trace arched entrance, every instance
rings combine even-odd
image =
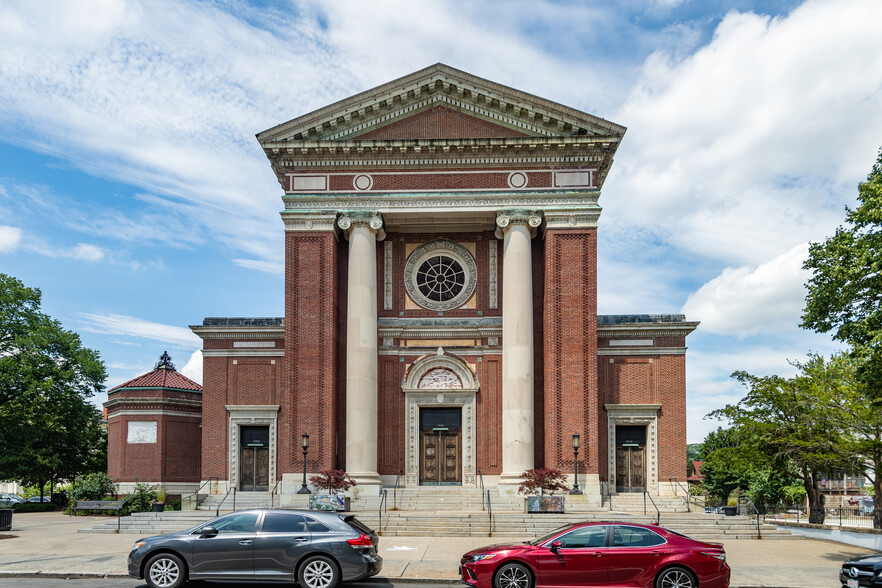
[[[472,368],[460,358],[445,353],[442,347],[434,354],[421,357],[409,367],[402,382],[402,390],[405,395],[406,419],[406,441],[405,482],[407,486],[428,485],[476,485],[475,401],[479,383]]]

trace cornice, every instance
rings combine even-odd
[[[286,232],[323,232],[330,231],[336,233],[336,220],[337,214],[333,211],[282,211],[280,214],[284,223]]]
[[[191,325],[190,329],[203,340],[210,339],[279,339],[284,338],[284,326],[215,326]]]
[[[588,210],[587,207],[553,208],[543,208],[543,214],[545,221],[543,228],[545,234],[549,230],[566,230],[592,228],[597,228],[601,212],[601,208],[598,206]]]
[[[503,208],[527,208],[543,210],[547,208],[564,208],[568,210],[598,211],[599,190],[561,191],[525,191],[450,192],[414,192],[410,193],[376,192],[355,194],[347,193],[291,194],[283,196],[285,211],[300,212],[348,210],[377,211],[384,214],[416,209],[433,210],[467,209],[471,211],[495,212]]]
[[[684,337],[693,332],[700,323],[698,322],[684,322],[680,323],[634,323],[611,325],[598,325],[597,329],[598,333],[598,337],[606,337],[610,338],[623,337],[638,337],[653,336],[658,337],[669,336]]]
[[[360,134],[439,104],[447,104],[470,115],[528,133],[563,135],[624,135],[626,128],[609,121],[497,83],[439,63],[339,101],[261,132],[256,136],[262,145],[272,141],[314,137],[345,137]]]
[[[382,338],[402,338],[409,339],[430,338],[497,337],[502,335],[502,322],[501,317],[485,317],[480,319],[407,319],[379,318],[378,323],[378,335]]]
[[[200,400],[194,400],[146,397],[129,397],[125,398],[111,398],[102,405],[109,411],[118,407],[149,404],[154,405],[175,406],[185,408],[201,409],[203,402]]]

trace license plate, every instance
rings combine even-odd
[[[847,588],[859,588],[859,581],[856,579],[847,579]]]

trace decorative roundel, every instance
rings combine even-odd
[[[439,311],[451,310],[465,304],[473,294],[477,283],[477,267],[471,254],[462,246],[451,241],[441,239],[424,244],[414,250],[406,262],[404,273],[405,288],[411,299],[424,308]]]
[[[528,177],[526,173],[522,172],[513,172],[509,174],[507,181],[509,186],[514,189],[518,189],[525,188],[528,183]]]
[[[353,182],[353,187],[357,190],[362,191],[371,189],[373,184],[373,180],[372,175],[362,174],[354,177]]]

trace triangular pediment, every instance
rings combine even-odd
[[[267,130],[256,136],[264,147],[308,141],[407,140],[583,136],[621,138],[626,128],[614,123],[562,105],[470,74],[442,64],[437,64],[340,101]]]

